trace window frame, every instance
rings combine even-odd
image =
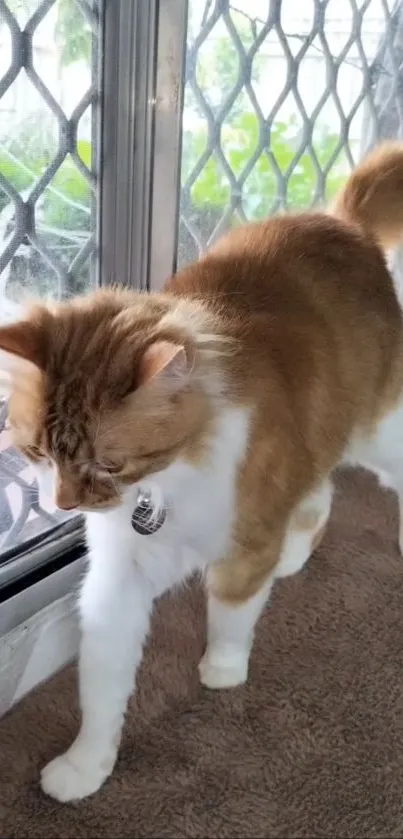
[[[104,163],[101,175],[101,274],[103,284],[112,282],[142,290],[157,290],[175,269],[178,232],[181,154],[181,128],[185,69],[188,0],[134,0],[130,3],[117,3],[113,0],[106,0],[104,21],[102,153]]]
[[[98,249],[95,271],[97,285],[118,284],[142,291],[158,289],[176,267],[181,155],[181,131],[186,45],[188,0],[131,0],[127,2],[99,0],[100,29],[99,40],[99,100],[94,122],[94,145],[97,153],[98,197],[96,218]],[[2,554],[0,564],[0,602],[14,595],[49,573],[81,558],[85,553],[84,522],[80,515],[46,530],[32,541],[23,541]]]

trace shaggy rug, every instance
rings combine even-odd
[[[77,729],[76,674],[72,666],[32,694],[0,721],[0,835],[5,839],[83,839],[101,837],[234,838],[360,837],[403,837],[403,562],[397,546],[397,505],[393,494],[380,489],[372,477],[362,472],[350,472],[339,477],[333,513],[323,542],[301,574],[279,582],[257,628],[248,685],[230,691],[210,692],[199,685],[196,666],[204,645],[204,600],[198,584],[163,600],[155,614],[153,629],[138,681],[138,694],[130,705],[120,755],[113,775],[98,794],[74,805],[61,805],[43,796],[38,784],[38,769],[68,745]]]

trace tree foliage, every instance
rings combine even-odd
[[[59,56],[61,66],[66,66],[78,60],[90,60],[91,54],[91,44],[92,34],[90,25],[76,0],[57,0],[56,4],[51,8],[51,12],[55,9],[56,15],[55,37],[60,49]],[[38,0],[7,0],[7,5],[11,12],[16,16],[17,20],[21,19],[28,20],[38,7]]]
[[[231,18],[239,40],[237,47],[223,25],[216,28],[198,50],[195,67],[192,60],[188,66],[197,86],[212,115],[221,122],[220,145],[224,161],[211,140],[211,120],[206,114],[206,108],[198,93],[189,85],[185,94],[186,128],[183,139],[182,178],[187,198],[184,213],[194,229],[199,231],[202,239],[208,238],[228,206],[235,202],[250,220],[263,218],[281,206],[296,210],[308,207],[314,202],[333,197],[345,179],[348,165],[337,134],[323,125],[317,124],[302,132],[302,119],[298,112],[288,114],[287,119],[275,114],[265,120],[254,106],[249,90],[258,96],[259,84],[270,56],[262,44],[256,52],[253,48],[258,32],[257,23],[233,9]],[[240,74],[245,86],[235,95]],[[211,3],[207,2],[203,18],[208,19]],[[304,145],[304,133],[309,137],[310,143]],[[227,223],[233,224],[230,216]]]

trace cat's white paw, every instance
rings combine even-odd
[[[198,665],[200,681],[203,685],[211,689],[218,689],[235,687],[246,682],[248,674],[248,655],[242,656],[237,656],[232,662],[229,658],[226,662],[219,660],[207,650]]]
[[[84,798],[97,791],[106,779],[110,773],[106,771],[104,767],[81,762],[75,762],[69,755],[69,751],[53,759],[41,772],[41,785],[44,793],[61,802],[66,802]]]

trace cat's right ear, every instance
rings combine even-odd
[[[5,326],[0,326],[0,367],[5,370],[12,372],[13,369],[26,365],[34,365],[36,368],[43,369],[44,363],[44,350],[43,333],[39,325],[32,321],[27,320],[18,322]]]
[[[185,347],[166,340],[158,340],[150,345],[146,350],[141,361],[140,368],[140,384],[146,384],[158,380],[165,384],[170,390],[180,390],[184,388],[188,382],[189,370],[189,365],[186,353]]]

